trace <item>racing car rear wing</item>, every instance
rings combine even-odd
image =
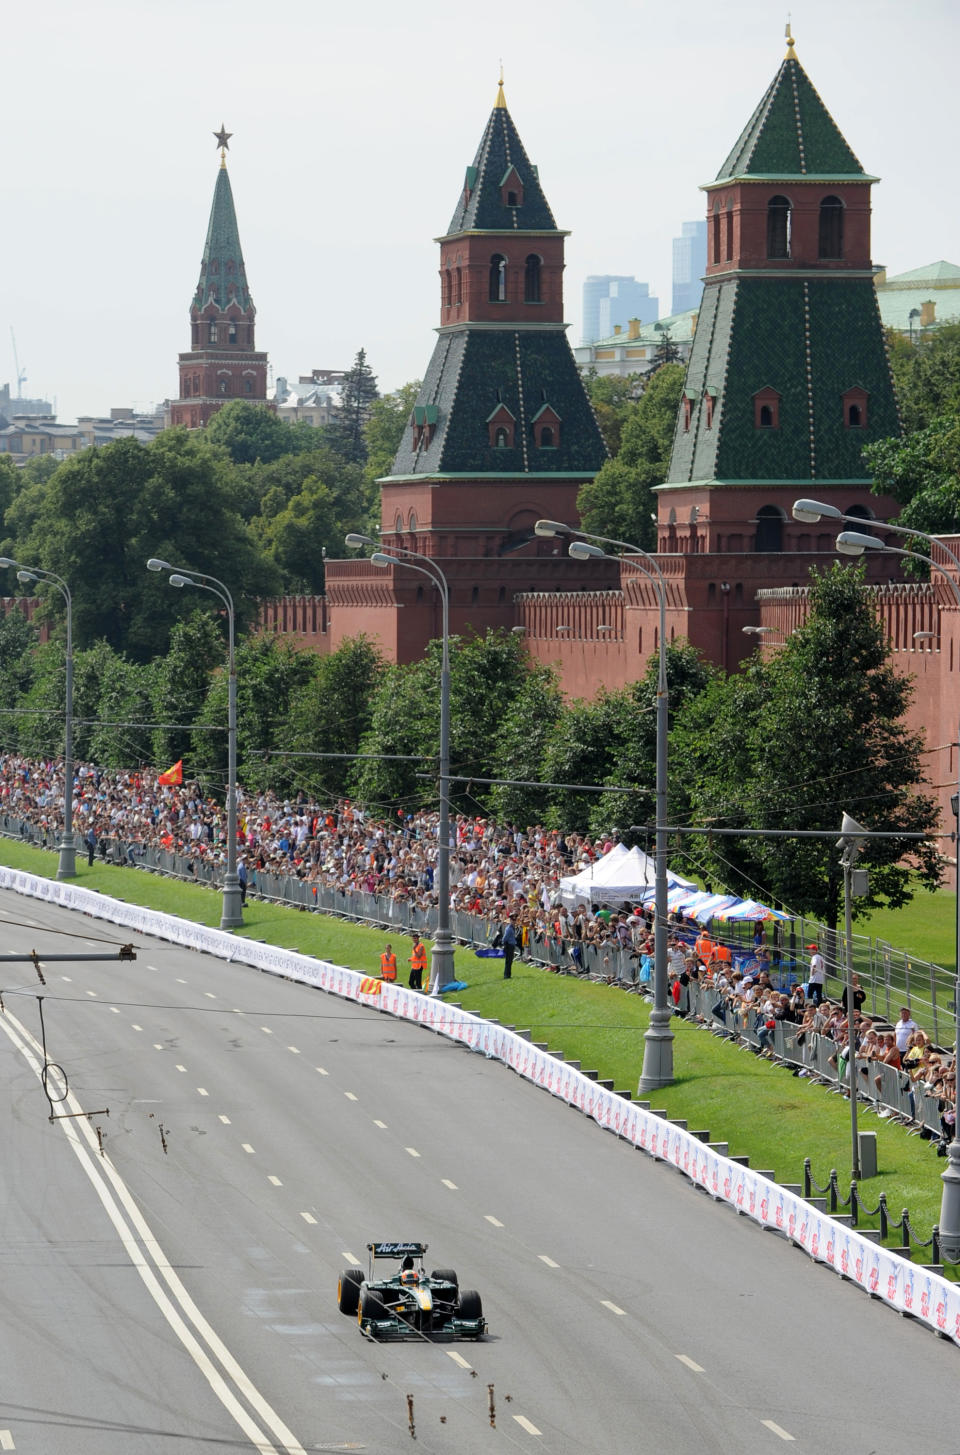
[[[366,1244],[368,1251],[373,1258],[392,1258],[401,1259],[407,1257],[423,1257],[427,1250],[428,1244],[419,1242],[374,1242]]]

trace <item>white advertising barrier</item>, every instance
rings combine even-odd
[[[764,1227],[777,1230],[811,1256],[898,1311],[912,1316],[960,1345],[960,1287],[926,1271],[812,1208],[803,1198],[712,1150],[690,1133],[630,1103],[516,1034],[431,996],[419,994],[396,984],[377,983],[377,993],[363,993],[362,985],[375,983],[358,972],[120,901],[65,883],[47,880],[0,866],[0,886],[200,951],[302,982],[419,1024],[505,1064],[527,1080],[553,1094],[642,1151],[677,1168],[718,1201],[725,1202]]]

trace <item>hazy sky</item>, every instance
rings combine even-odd
[[[228,159],[248,277],[257,310],[257,340],[277,373],[293,378],[315,367],[345,367],[362,345],[384,391],[424,373],[440,308],[435,237],[445,230],[494,100],[501,56],[507,102],[567,242],[566,309],[572,343],[579,343],[581,284],[588,273],[634,273],[670,307],[671,241],[682,221],[705,215],[700,183],[713,178],[783,58],[785,12],[762,0],[560,0],[469,6],[418,0],[269,6],[253,0],[47,1],[36,8],[10,6],[3,25],[4,219],[0,271],[0,385],[15,378],[10,328],[15,330],[26,395],[55,398],[61,420],[177,395],[177,353],[189,346],[188,310],[196,282],[219,158],[211,132],[223,122],[234,135]],[[954,0],[809,0],[792,11],[797,55],[866,170],[883,178],[874,193],[873,256],[893,273],[943,258],[960,263],[956,59],[960,42],[960,5]]]

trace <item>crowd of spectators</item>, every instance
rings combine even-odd
[[[555,966],[644,992],[651,983],[654,966],[653,910],[649,905],[608,909],[583,902],[569,907],[560,902],[559,881],[608,853],[617,839],[500,824],[479,815],[459,814],[451,819],[450,864],[451,908],[485,920],[491,940],[512,922],[518,957],[533,957],[544,943],[553,944]],[[258,891],[258,877],[291,875],[317,885],[376,894],[426,911],[437,902],[434,883],[438,848],[438,814],[426,810],[398,811],[395,817],[373,816],[345,798],[330,807],[301,792],[287,797],[238,789],[238,861],[246,893]],[[777,989],[764,927],[757,926],[752,949],[732,948],[674,912],[668,942],[669,989],[678,1014],[690,1013],[692,984],[708,988],[715,1018],[732,1034],[745,1026],[754,1032],[759,1054],[771,1056],[774,1029],[781,1020],[797,1026],[800,1038],[823,1036],[834,1043],[833,1063],[841,1073],[850,1049],[845,990],[839,1003],[824,998],[825,965],[819,948],[813,944],[806,981]],[[220,869],[226,861],[226,819],[223,806],[192,781],[166,786],[149,770],[107,771],[83,762],[74,768],[73,819],[78,847],[105,857],[118,848],[129,863],[149,847],[178,854],[195,870],[202,862]],[[944,1102],[945,1134],[952,1124],[957,1075],[952,1057],[935,1048],[905,1008],[893,1027],[863,1013],[864,992],[854,985],[854,1021],[858,1062],[892,1066]],[[0,754],[0,814],[33,824],[53,845],[63,820],[64,790],[62,763]]]

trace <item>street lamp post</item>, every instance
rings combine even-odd
[[[149,558],[146,569],[156,572],[170,571],[169,584],[177,588],[191,587],[208,590],[225,605],[228,622],[228,777],[226,800],[227,828],[227,864],[222,894],[221,928],[228,930],[243,925],[242,899],[237,869],[237,788],[236,781],[237,733],[237,692],[235,658],[235,613],[232,595],[224,583],[208,574],[177,568],[158,558]]]
[[[450,922],[450,835],[449,816],[450,734],[449,583],[443,571],[431,557],[396,546],[384,546],[366,535],[351,533],[345,537],[347,546],[360,547],[371,544],[377,548],[369,560],[380,568],[398,564],[427,576],[440,592],[442,611],[442,652],[440,694],[440,743],[438,780],[439,802],[438,847],[436,882],[438,903],[437,926],[431,957],[430,993],[442,992],[454,978],[454,950]]]
[[[67,583],[56,573],[36,567],[24,567],[14,560],[0,557],[0,568],[17,568],[17,580],[22,583],[47,581],[55,586],[64,599],[66,610],[65,705],[64,794],[63,826],[59,849],[57,880],[76,878],[76,848],[73,827],[73,656],[72,629],[72,597]]]
[[[657,590],[659,602],[659,659],[656,710],[656,824],[654,1002],[644,1040],[644,1059],[638,1090],[645,1093],[673,1083],[673,1041],[667,979],[667,935],[668,913],[667,848],[668,801],[667,791],[669,706],[666,662],[666,585],[658,564],[652,555],[631,544],[572,528],[560,522],[541,520],[536,523],[535,533],[542,537],[574,535],[588,538],[571,541],[568,553],[575,559],[608,559],[625,561],[649,577]],[[615,558],[590,542],[616,546],[630,554]]]
[[[940,1219],[940,1245],[945,1257],[951,1261],[960,1260],[960,1140],[956,1118],[957,1098],[955,1092],[953,1136],[948,1147],[948,1165],[941,1177],[943,1186]],[[895,547],[875,537],[849,530],[837,536],[837,547],[842,553],[859,556],[870,549],[920,560],[939,572],[948,583],[960,613],[960,585],[940,562],[916,552]],[[956,961],[954,1011],[956,1024],[954,1065],[955,1073],[960,1062],[960,818],[954,842],[957,871],[957,899],[955,929],[955,947]],[[950,558],[960,571],[960,561],[951,549],[940,539],[916,530],[890,523],[879,522],[882,528],[939,546]],[[835,508],[820,507],[816,502],[803,501],[793,508],[796,517],[798,506],[818,509],[830,517],[844,520],[857,519],[834,513]],[[960,725],[958,725],[958,801],[960,805]]]
[[[841,851],[841,861],[844,877],[845,973],[847,1008],[847,1072],[851,1122],[851,1176],[857,1182],[861,1175],[858,1132],[856,1030],[856,1009],[854,1000],[852,930],[852,899],[854,895],[854,870],[864,846],[862,826],[844,811],[840,839],[837,846]]]

